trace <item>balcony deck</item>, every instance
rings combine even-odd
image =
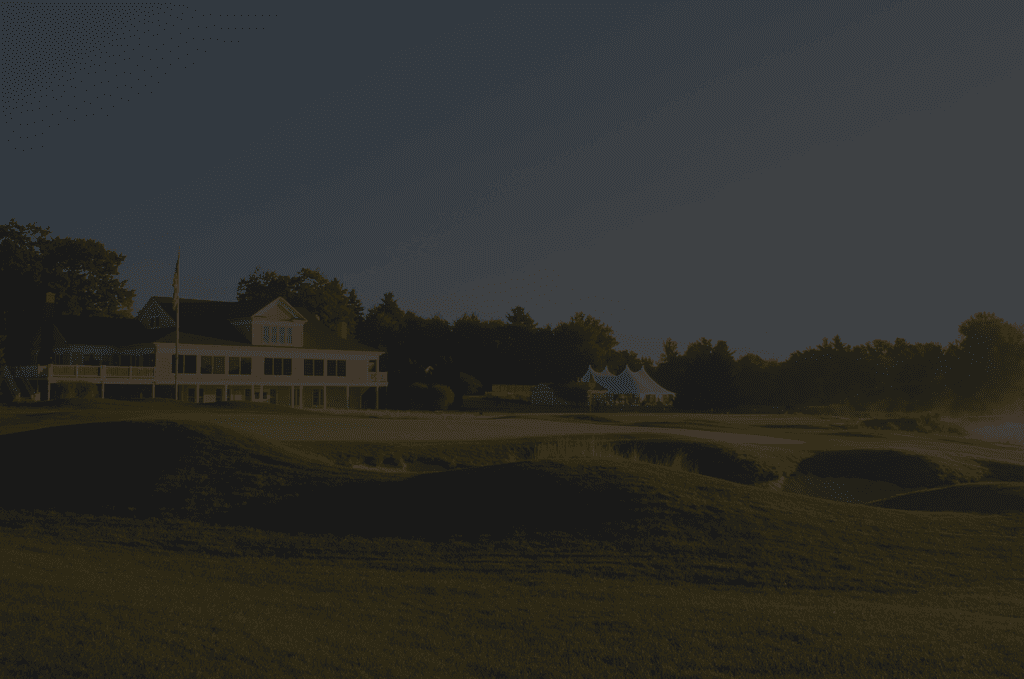
[[[46,379],[52,382],[75,380],[76,381],[126,383],[133,381],[155,381],[155,367],[64,365],[51,364],[34,366],[18,366],[11,371],[16,375],[28,379]],[[198,377],[202,382],[211,381],[247,382],[268,378],[288,378],[325,384],[335,383],[339,386],[356,386],[362,383],[353,376],[335,376],[319,375],[313,376],[301,374],[285,375],[261,375],[257,374],[241,375],[218,373],[179,373],[179,380],[190,380]],[[387,372],[369,372],[366,380],[376,386],[387,386]],[[161,381],[174,379],[173,373],[169,376],[164,376]]]

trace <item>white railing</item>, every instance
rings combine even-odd
[[[126,378],[130,379],[141,378],[153,378],[155,373],[155,367],[117,366],[94,366],[72,365],[52,365],[48,366],[38,366],[38,376],[68,377],[117,378]]]
[[[14,367],[13,371],[17,376],[31,379],[50,377],[54,379],[68,378],[121,379],[152,379],[155,375],[155,367],[116,366],[53,365],[46,365]],[[387,383],[387,372],[369,373],[369,382]],[[232,376],[228,379],[242,377],[248,380],[250,376]],[[324,376],[327,381],[332,381],[330,377]]]

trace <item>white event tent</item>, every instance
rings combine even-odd
[[[580,382],[594,382],[607,391],[607,396],[615,399],[632,398],[642,401],[650,399],[659,402],[666,402],[665,396],[674,397],[675,393],[667,390],[660,386],[646,372],[643,365],[639,371],[633,372],[627,365],[618,376],[612,375],[606,368],[600,372],[595,371],[591,365]]]

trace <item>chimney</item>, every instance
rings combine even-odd
[[[341,338],[343,339],[347,339],[347,322],[342,322],[341,325]]]

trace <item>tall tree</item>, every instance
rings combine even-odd
[[[46,291],[55,293],[54,316],[70,315],[92,317],[131,318],[135,292],[127,288],[127,283],[116,279],[119,267],[127,257],[107,249],[94,239],[48,238],[51,229],[36,226],[33,222],[22,226],[12,219],[6,225],[0,225],[0,284],[7,293],[0,298],[0,321],[3,325],[0,332],[10,335],[8,363],[23,360],[27,349],[26,327],[36,324],[40,318]]]
[[[570,374],[577,373],[574,379],[578,380],[586,371],[588,365],[605,365],[610,353],[618,343],[611,328],[592,316],[578,312],[567,322],[559,323],[555,329],[556,336],[562,339],[563,345],[560,349],[573,355],[565,357],[564,368]]]
[[[279,275],[275,272],[264,272],[260,275],[258,267],[248,278],[240,280],[236,296],[239,301],[251,301],[268,302],[279,296],[286,298],[293,304],[309,309],[333,332],[342,335],[342,324],[346,323],[349,337],[354,337],[362,320],[362,307],[354,290],[346,290],[336,278],[329,281],[317,270],[301,269],[298,275],[293,277]]]
[[[368,311],[360,330],[359,340],[368,345],[387,352],[399,349],[399,343],[404,339],[404,332],[406,328],[406,312],[402,311],[396,301],[392,292],[387,292],[379,303]]]
[[[647,373],[653,377],[655,374],[653,361],[647,357],[641,357],[635,352],[631,350],[613,350],[609,354],[605,365],[595,365],[594,367],[599,371],[606,367],[613,374],[618,375],[627,367],[634,372],[639,371],[642,367],[646,369]]]
[[[679,361],[682,369],[676,378],[678,382],[673,386],[665,386],[677,394],[675,404],[679,409],[699,411],[714,410],[722,410],[734,407],[738,403],[735,381],[735,362],[733,356],[733,351],[729,349],[726,342],[720,340],[714,346],[708,338],[701,337],[698,341],[690,343]]]
[[[992,313],[980,311],[959,325],[960,337],[952,347],[947,381],[965,408],[977,410],[985,410],[1006,400],[1018,400],[1020,388],[1024,386],[1024,328],[1009,323]]]
[[[533,330],[538,326],[532,318],[525,310],[522,306],[517,306],[512,309],[511,313],[506,316],[507,322],[510,325],[514,325],[524,327],[529,330]]]
[[[670,362],[682,356],[678,351],[678,346],[676,342],[670,338],[667,338],[663,344],[663,351],[659,358],[658,363],[659,365]]]
[[[780,363],[775,359],[767,360],[753,353],[748,353],[736,361],[735,370],[735,381],[737,401],[739,405],[762,409],[777,408],[783,405],[779,388]]]

